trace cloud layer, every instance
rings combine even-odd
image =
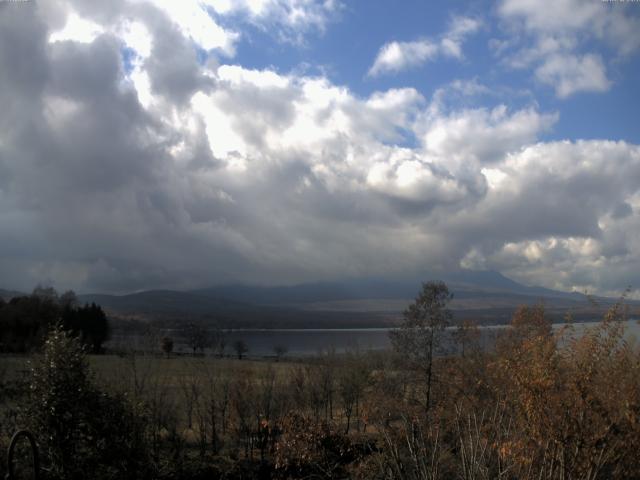
[[[594,140],[544,142],[544,136],[560,118],[556,111],[543,111],[533,102],[515,109],[499,102],[489,107],[451,107],[439,97],[428,98],[413,88],[395,88],[361,96],[325,77],[246,68],[232,61],[239,33],[215,19],[222,15],[244,15],[242,20],[280,26],[280,40],[301,39],[311,29],[322,30],[338,7],[336,2],[289,1],[235,2],[210,1],[209,11],[195,1],[181,13],[172,11],[173,2],[120,1],[87,11],[84,2],[32,3],[17,8],[0,5],[0,163],[0,285],[26,289],[41,281],[81,290],[128,291],[144,288],[186,288],[231,281],[281,283],[351,276],[406,274],[441,268],[492,268],[524,281],[565,289],[615,290],[640,284],[640,209],[640,146],[620,141]],[[459,22],[436,45],[440,55],[462,56],[462,51],[444,40],[458,41],[478,27]],[[574,93],[577,80],[571,76],[564,87],[558,70],[544,62],[542,76],[558,84],[558,95]],[[471,96],[490,90],[476,81],[466,91]],[[590,69],[597,60],[586,56],[576,68]],[[527,27],[539,31],[536,17],[526,17]],[[505,2],[504,15],[520,14]],[[441,90],[461,91],[459,81]]]

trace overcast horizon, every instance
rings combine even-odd
[[[498,271],[521,284],[618,296],[630,285],[634,299],[640,296],[640,3],[593,0],[558,0],[544,5],[530,0],[427,2],[312,0],[117,0],[106,2],[51,0],[0,3],[0,288],[28,290],[39,284],[85,292],[121,293],[145,289],[189,289],[227,283],[278,285],[350,278],[415,276],[425,271],[468,269]]]

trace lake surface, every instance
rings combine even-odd
[[[230,332],[228,344],[230,346],[237,340],[242,340],[249,346],[249,355],[262,356],[274,355],[274,346],[284,346],[288,351],[287,355],[298,356],[306,356],[318,354],[323,351],[332,350],[336,352],[382,350],[391,348],[389,334],[390,328],[371,328],[367,329],[290,329],[268,330],[249,329]],[[484,347],[492,345],[499,334],[506,326],[488,326],[479,328],[482,334],[481,341]],[[626,337],[640,338],[640,325],[635,319],[625,322]],[[596,323],[575,323],[574,328],[575,335],[579,335],[587,328],[597,325]],[[447,329],[448,344],[452,344],[451,335],[456,328]],[[561,328],[567,324],[553,324],[554,329]],[[233,353],[229,346],[228,353]]]
[[[226,355],[234,354],[232,347],[233,343],[238,340],[244,341],[249,348],[248,355],[254,357],[266,357],[275,355],[274,349],[277,345],[286,348],[288,356],[310,356],[331,350],[336,352],[382,350],[391,348],[389,337],[390,328],[358,328],[356,329],[249,329],[235,330],[227,333],[227,342]],[[491,346],[505,326],[480,327],[483,346]],[[191,353],[188,345],[180,340],[178,331],[169,331],[165,333],[174,339],[174,353]],[[630,320],[625,322],[625,329],[627,338],[640,338],[640,325],[637,320]],[[595,326],[595,323],[574,323],[575,335],[579,335],[587,328]],[[447,332],[449,339],[455,328],[450,328]],[[566,324],[554,324],[554,328],[560,328]],[[136,341],[142,346],[143,339],[139,337]],[[112,345],[118,343],[115,338]],[[157,349],[157,343],[151,347]],[[213,353],[208,350],[204,353]],[[447,342],[452,345],[451,341]]]

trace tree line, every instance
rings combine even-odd
[[[58,324],[65,330],[69,331],[80,339],[90,352],[97,353],[102,351],[104,342],[109,338],[109,323],[106,315],[102,308],[94,303],[81,305],[75,293],[71,290],[59,295],[54,288],[35,287],[31,295],[13,297],[7,301],[0,298],[0,352],[24,353],[41,348],[48,332],[53,326]]]

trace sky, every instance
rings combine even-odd
[[[346,278],[411,276],[459,269],[496,270],[524,284],[610,295],[620,295],[628,286],[637,298],[640,288],[640,2],[592,0],[406,1],[378,0],[114,0],[104,3],[85,0],[2,1],[0,10],[0,288],[29,290],[39,283],[80,292],[124,292],[160,288],[186,289],[229,283],[277,285]]]

